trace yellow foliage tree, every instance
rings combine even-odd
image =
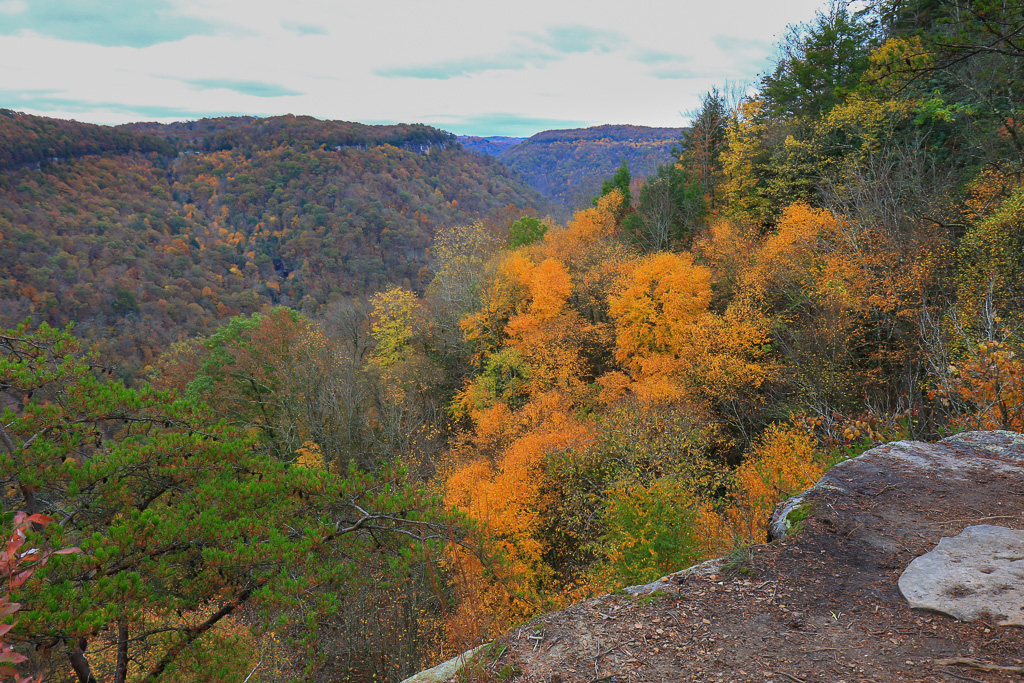
[[[973,224],[961,240],[958,251],[959,268],[956,279],[958,294],[958,313],[963,320],[978,319],[987,299],[1009,319],[1010,327],[1018,327],[1024,319],[1020,312],[1020,303],[1024,298],[1024,188],[1017,188],[1010,196],[1002,200],[989,215]]]
[[[746,387],[755,388],[771,375],[771,368],[763,359],[768,336],[767,320],[753,307],[734,307],[719,315],[707,310],[711,297],[711,271],[694,263],[690,254],[659,253],[646,258],[630,273],[621,279],[618,292],[609,297],[609,310],[616,323],[616,359],[631,375],[635,383],[630,387],[644,403],[693,398],[715,401],[730,398]],[[609,399],[616,394],[607,390],[623,385],[619,375],[614,374],[601,382]]]
[[[727,206],[727,215],[734,220],[757,224],[768,222],[772,213],[772,203],[768,198],[764,179],[759,171],[768,164],[770,154],[762,142],[765,127],[761,115],[763,103],[759,98],[742,101],[738,106],[735,120],[728,130],[726,147],[721,154],[723,172],[726,179],[723,192]]]
[[[691,327],[707,310],[711,295],[711,272],[694,264],[692,256],[688,254],[658,253],[643,260],[622,284],[620,292],[609,297],[610,314],[616,319],[616,360],[633,373],[641,372],[645,361],[652,356],[677,355],[689,345]]]
[[[383,368],[390,366],[402,359],[414,335],[417,298],[413,292],[400,287],[393,287],[378,293],[371,299],[373,324],[370,331],[377,344],[373,359],[374,363]]]
[[[925,49],[920,36],[902,36],[888,39],[871,54],[869,67],[862,79],[862,87],[867,93],[880,99],[894,99],[911,82],[920,75],[920,71],[933,65],[936,58]]]

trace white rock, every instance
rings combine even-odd
[[[491,643],[485,643],[432,668],[421,672],[400,682],[403,683],[445,683],[455,676],[478,652]]]
[[[989,525],[969,526],[956,537],[944,537],[933,550],[913,560],[898,580],[899,589],[912,607],[942,612],[963,621],[969,621],[988,614],[1000,625],[1024,626],[1024,531]]]

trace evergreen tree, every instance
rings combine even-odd
[[[834,0],[827,11],[818,13],[815,21],[808,25],[790,27],[789,35],[781,47],[782,55],[773,72],[762,78],[761,93],[771,117],[803,119],[825,115],[859,84],[860,78],[869,65],[869,56],[873,41],[873,32],[867,23],[850,13],[844,2]]]
[[[725,148],[729,118],[728,111],[724,99],[717,88],[713,88],[701,99],[701,106],[694,115],[689,129],[684,131],[678,155],[683,166],[696,176],[706,201],[713,211],[716,207],[716,198],[715,191],[721,179],[721,152]]]
[[[31,547],[80,547],[82,553],[52,558],[16,596],[24,606],[13,637],[36,646],[47,657],[66,656],[81,683],[103,679],[123,683],[126,675],[147,680],[241,680],[252,652],[223,628],[247,605],[259,603],[283,618],[302,612],[308,643],[321,620],[338,611],[339,597],[369,581],[409,580],[448,533],[434,501],[406,482],[401,468],[384,466],[372,474],[351,467],[336,473],[315,464],[291,465],[260,452],[249,435],[209,419],[206,406],[145,387],[137,391],[107,379],[93,356],[82,351],[74,336],[44,325],[33,331],[26,325],[0,332],[0,477],[4,485],[4,508],[51,516],[57,522],[32,534]],[[132,665],[115,674],[103,650]],[[312,651],[308,661],[315,668],[318,656]]]

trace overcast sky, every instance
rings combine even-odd
[[[210,116],[246,114],[265,116],[289,113],[368,123],[424,122],[461,134],[526,136],[542,130],[609,123],[680,127],[708,88],[730,82],[754,82],[770,63],[774,45],[788,24],[811,21],[822,0],[615,0],[516,0],[512,2],[437,0],[83,0],[0,0],[0,107],[49,116],[110,124],[144,120],[172,121]]]

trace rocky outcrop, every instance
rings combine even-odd
[[[934,495],[947,496],[951,486],[976,486],[980,483],[1002,479],[1024,477],[1024,435],[1006,431],[963,432],[934,443],[899,441],[876,447],[855,458],[839,463],[828,471],[814,487],[777,506],[769,524],[769,541],[784,538],[789,531],[791,514],[803,505],[812,505],[829,491],[841,495],[854,495],[863,491],[877,490],[881,492],[898,485],[903,491],[912,490],[926,498],[931,488]]]
[[[516,671],[510,680],[576,682],[600,680],[869,681],[1006,680],[1024,670],[1023,630],[1016,626],[1011,591],[998,589],[1011,584],[1019,559],[1010,545],[995,545],[1024,532],[1024,435],[1006,432],[975,432],[958,435],[933,444],[904,441],[882,445],[833,468],[795,503],[781,507],[773,521],[783,540],[750,548],[743,555],[694,567],[630,591],[591,599],[539,617],[501,638],[505,651],[485,664],[495,671]],[[960,595],[965,587],[995,599],[984,608],[947,614],[899,589],[901,576],[939,548],[950,559],[958,553],[955,537],[968,541],[968,553],[979,557],[978,572],[997,578],[999,586],[984,590],[961,577],[960,584],[936,582],[940,590]]]
[[[978,502],[969,503],[970,497],[983,495],[989,505],[1003,506],[993,483],[1011,481],[1024,489],[1024,436],[1015,432],[994,431],[960,433],[934,444],[908,441],[895,442],[869,450],[860,456],[836,465],[812,488],[778,506],[770,522],[769,538],[784,538],[790,530],[792,513],[804,506],[812,506],[828,492],[841,497],[879,486],[913,490],[923,499],[947,495],[950,487],[959,487],[961,503],[966,510],[977,509]],[[984,616],[996,619],[998,624],[1024,626],[1024,532],[996,524],[1001,520],[1020,522],[1024,510],[1009,508],[1006,515],[987,515],[985,519],[994,523],[969,526],[956,536],[944,536],[935,548],[913,560],[901,575],[897,586],[912,608],[938,611],[967,622]]]

